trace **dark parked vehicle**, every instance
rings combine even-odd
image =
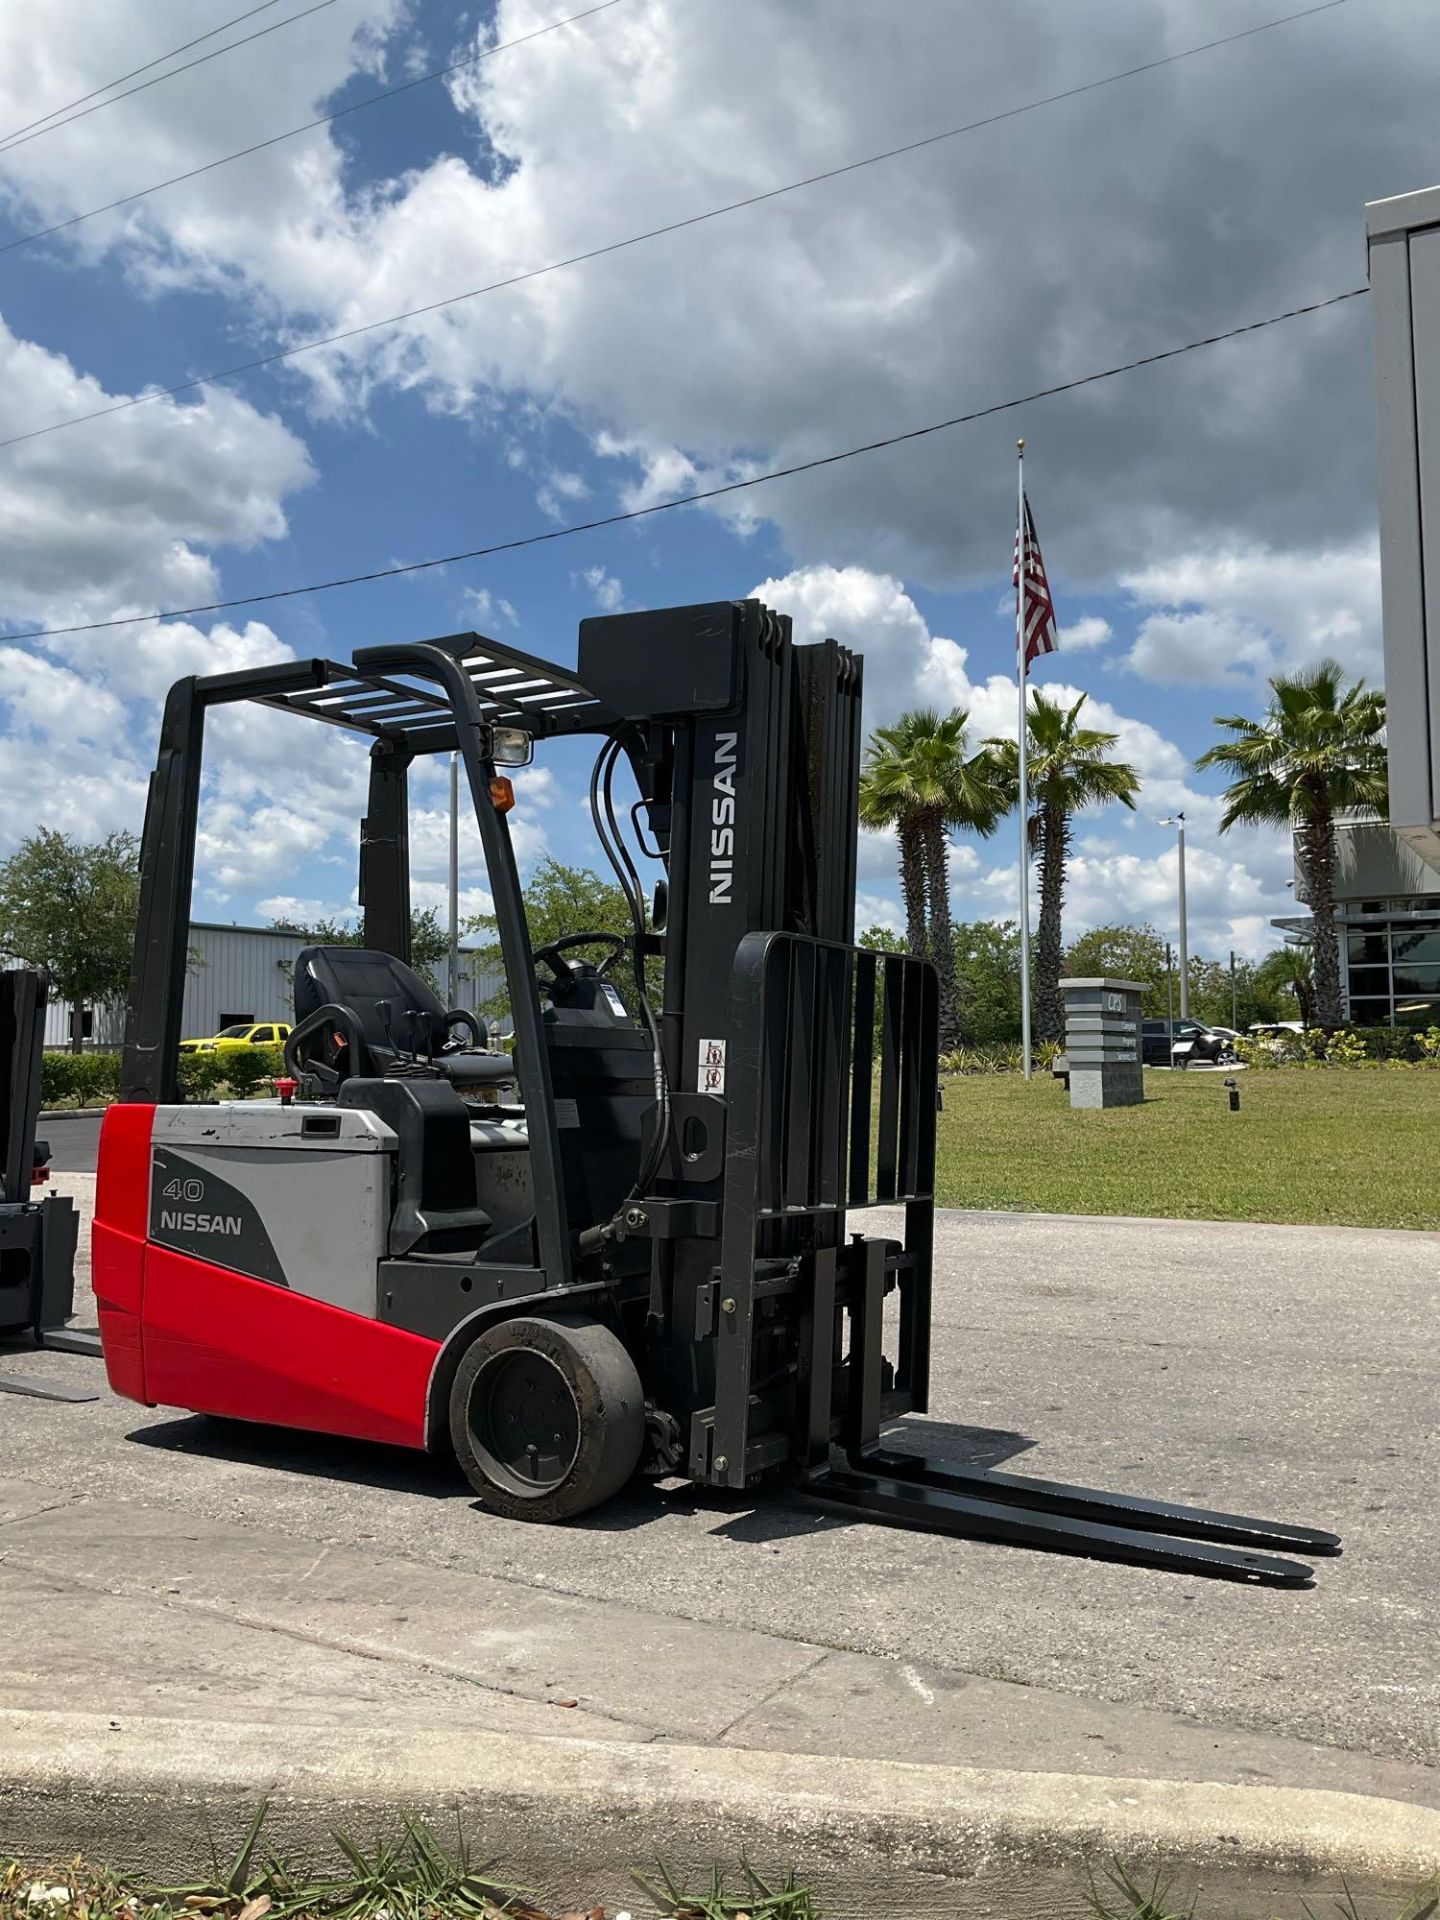
[[[1172,1020],[1148,1019],[1142,1022],[1142,1059],[1146,1066],[1168,1066],[1199,1061],[1214,1063],[1233,1057],[1234,1045],[1232,1036],[1193,1018]],[[1190,1051],[1176,1060],[1173,1051],[1176,1045],[1190,1042]]]

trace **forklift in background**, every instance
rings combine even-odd
[[[350,666],[317,659],[177,682],[167,700],[142,845],[140,911],[119,1103],[107,1113],[100,1148],[93,1276],[111,1385],[139,1402],[454,1453],[486,1508],[515,1518],[561,1522],[600,1504],[640,1470],[735,1492],[784,1476],[815,1497],[890,1523],[1256,1582],[1303,1586],[1311,1570],[1272,1551],[1338,1552],[1334,1535],[1005,1475],[946,1469],[881,1443],[885,1425],[929,1405],[938,986],[926,961],[853,945],[862,661],[835,641],[795,646],[788,619],[748,600],[585,620],[573,673],[474,634],[359,650]],[[370,742],[369,807],[359,829],[363,948],[315,946],[298,955],[286,1077],[272,1102],[182,1103],[177,1056],[206,716],[242,702],[346,730]],[[513,1054],[496,1052],[471,1014],[447,1008],[409,966],[408,770],[418,757],[459,750],[487,865],[513,1024]],[[508,825],[513,769],[543,740],[595,738],[589,797],[595,829],[628,907],[628,927],[584,928],[532,948]],[[615,791],[622,765],[639,794],[628,806]]]
[[[73,1309],[73,1269],[79,1226],[72,1198],[51,1193],[37,1202],[31,1192],[49,1179],[49,1144],[37,1139],[47,987],[43,974],[27,969],[0,971],[0,1342],[34,1344],[99,1355],[97,1336],[68,1328]],[[45,1381],[0,1377],[0,1391],[68,1399],[69,1393]]]

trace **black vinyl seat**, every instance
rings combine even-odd
[[[467,1030],[476,1044],[484,1032],[472,1013],[446,1009],[429,985],[411,968],[389,953],[350,946],[311,946],[299,952],[294,969],[296,1023],[289,1049],[304,1070],[336,1084],[350,1078],[438,1077],[460,1090],[514,1082],[516,1069],[508,1056],[456,1044],[458,1030]]]

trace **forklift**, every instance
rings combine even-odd
[[[36,1200],[33,1190],[49,1181],[51,1155],[47,1141],[37,1138],[47,989],[47,977],[31,968],[0,970],[0,1343],[99,1355],[95,1336],[68,1326],[73,1312],[73,1266],[78,1237],[78,1219],[71,1196],[49,1193]],[[93,1398],[35,1378],[0,1376],[0,1391],[50,1399]]]
[[[92,1264],[110,1384],[137,1402],[454,1454],[485,1508],[515,1519],[562,1523],[598,1506],[640,1471],[734,1493],[782,1478],[816,1499],[892,1524],[1271,1585],[1308,1585],[1310,1568],[1281,1554],[1338,1552],[1333,1534],[996,1473],[963,1472],[884,1444],[885,1427],[928,1406],[938,1045],[936,975],[925,960],[854,945],[862,660],[835,641],[795,645],[789,619],[750,599],[584,620],[574,673],[472,633],[177,682],[168,696],[142,840],[141,901],[119,1097],[102,1128]],[[225,1104],[181,1099],[178,1049],[206,715],[245,702],[358,734],[370,743],[368,803],[359,834],[364,947],[310,946],[295,962],[295,1017],[274,1099]],[[409,963],[408,771],[419,756],[455,753],[463,766],[488,872],[513,1029],[503,1047],[473,1014],[446,1006]],[[594,738],[589,808],[630,922],[532,945],[508,823],[515,769],[544,741]]]

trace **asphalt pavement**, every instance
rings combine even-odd
[[[36,1131],[38,1139],[48,1142],[51,1152],[51,1167],[54,1172],[93,1174],[96,1170],[99,1138],[102,1121],[101,1115],[49,1112],[40,1114]]]
[[[654,1647],[683,1675],[663,1737],[723,1737],[759,1748],[989,1764],[1342,1785],[1422,1801],[1440,1799],[1440,1597],[1434,1528],[1439,1235],[950,1212],[938,1219],[933,1415],[907,1423],[906,1442],[934,1456],[1334,1528],[1347,1543],[1343,1558],[1319,1562],[1313,1591],[1242,1587],[869,1525],[807,1505],[785,1488],[737,1498],[640,1483],[577,1524],[542,1529],[484,1514],[451,1464],[392,1450],[145,1409],[109,1397],[96,1363],[66,1354],[5,1353],[4,1372],[95,1393],[88,1403],[0,1398],[5,1474],[20,1484],[13,1524],[0,1526],[0,1556],[11,1568],[25,1528],[32,1580],[86,1578],[172,1609],[193,1589],[197,1608],[245,1610],[247,1629],[286,1632],[290,1595],[340,1558],[333,1604],[374,1587],[397,1596],[390,1625],[367,1625],[368,1641],[412,1642],[390,1697],[398,1704],[419,1669],[444,1677],[453,1651],[460,1713],[478,1682],[546,1704],[552,1680],[597,1721],[640,1714],[644,1686],[596,1676],[610,1621],[623,1621],[641,1674]],[[524,1680],[505,1680],[506,1614],[518,1606],[549,1626]],[[105,1630],[76,1607],[72,1634],[93,1651]],[[275,1566],[273,1610],[254,1583]],[[714,1661],[697,1659],[695,1632],[713,1637]],[[564,1634],[550,1620],[559,1603],[574,1607]],[[82,1283],[76,1318],[94,1320]],[[85,1204],[94,1178],[68,1182]]]

